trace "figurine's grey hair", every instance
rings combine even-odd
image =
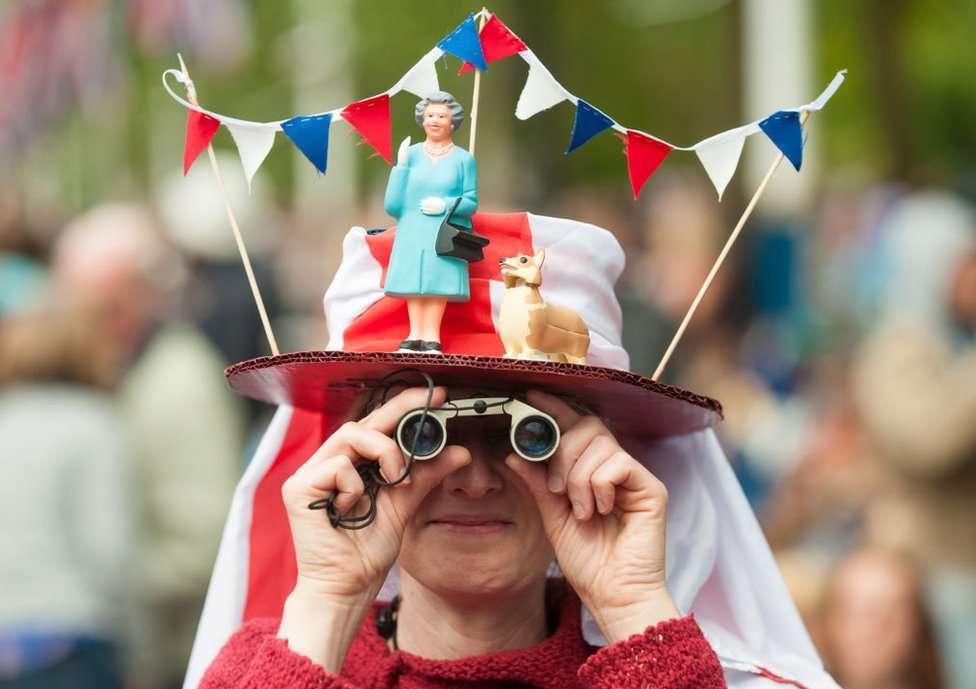
[[[423,127],[423,121],[424,113],[428,105],[433,104],[442,104],[447,106],[451,114],[451,118],[453,131],[457,131],[463,124],[465,117],[465,113],[463,108],[451,94],[443,91],[437,91],[432,93],[418,102],[415,109],[415,120]]]

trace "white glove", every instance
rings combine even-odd
[[[398,150],[397,159],[397,165],[401,167],[406,167],[408,163],[408,150],[411,144],[411,137],[407,136],[401,143]]]
[[[420,208],[421,212],[427,215],[439,215],[444,213],[447,205],[445,199],[438,197],[426,197],[420,201]]]

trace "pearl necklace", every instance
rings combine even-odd
[[[454,146],[453,142],[449,142],[441,146],[436,147],[425,141],[423,145],[424,150],[430,157],[440,157],[446,155],[452,150]]]

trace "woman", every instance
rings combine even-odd
[[[387,295],[406,298],[410,325],[409,335],[401,344],[401,351],[420,351],[437,353],[441,351],[440,328],[447,301],[467,301],[469,297],[468,264],[462,259],[437,255],[434,247],[439,227],[459,198],[451,223],[470,227],[470,218],[477,208],[476,165],[472,155],[451,142],[452,133],[463,124],[464,110],[450,94],[439,90],[420,101],[415,110],[416,119],[426,133],[425,142],[411,146],[409,137],[400,144],[397,164],[391,171],[385,197],[385,210],[397,220],[397,230],[384,288]]]
[[[4,689],[47,689],[70,686],[79,689],[122,689],[123,681],[120,649],[129,606],[133,512],[125,473],[127,456],[120,419],[106,390],[115,377],[115,357],[104,336],[105,318],[87,309],[44,306],[0,320],[0,537],[8,553],[0,567],[0,686]]]
[[[680,617],[664,579],[666,491],[662,483],[623,450],[600,419],[580,414],[558,398],[542,393],[529,393],[528,403],[554,417],[563,432],[558,452],[544,465],[521,460],[505,441],[510,421],[505,415],[452,419],[449,446],[434,460],[415,463],[408,482],[378,493],[376,520],[364,530],[333,529],[307,505],[337,490],[339,511],[354,511],[364,489],[353,462],[377,460],[385,477],[399,476],[405,461],[391,433],[403,414],[424,404],[426,389],[407,389],[358,422],[345,423],[282,487],[296,551],[298,580],[279,620],[250,621],[232,638],[204,676],[200,689],[259,687],[475,687],[513,685],[549,689],[659,686],[704,689],[725,687],[721,665],[692,617]],[[580,629],[581,599],[611,645],[598,652],[584,641]],[[395,560],[399,562],[401,596],[391,606],[371,605]],[[547,583],[546,574],[554,555],[572,591]],[[433,405],[443,405],[448,391],[435,387]]]
[[[828,589],[823,612],[824,656],[834,675],[845,689],[941,689],[945,686],[931,618],[924,599],[921,573],[911,560],[895,553],[875,548],[861,548],[847,555],[834,570]]]

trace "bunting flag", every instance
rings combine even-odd
[[[253,126],[233,124],[228,124],[227,127],[237,147],[247,182],[250,191],[253,177],[269,153],[273,145],[276,131],[273,127],[265,126]]]
[[[478,30],[473,13],[438,43],[437,47],[447,53],[452,54],[482,71],[487,71],[487,66]]]
[[[628,163],[628,170],[635,201],[638,197],[640,190],[671,151],[673,147],[665,143],[633,130],[627,130],[627,139],[626,152]]]
[[[737,167],[747,134],[744,127],[714,136],[702,142],[695,148],[695,152],[717,192],[720,201]]]
[[[392,137],[390,113],[390,97],[388,93],[384,93],[377,96],[349,104],[341,113],[342,117],[355,129],[362,135],[366,142],[373,146],[380,155],[386,160],[388,164],[392,164]]]
[[[289,138],[322,175],[327,171],[328,146],[329,136],[332,117],[331,112],[320,115],[306,116],[297,116],[282,123],[281,128]]]
[[[516,117],[521,120],[526,120],[538,113],[554,106],[568,98],[566,93],[545,67],[533,55],[531,60],[527,58],[529,69],[526,81],[516,107]]]
[[[425,98],[432,93],[440,90],[439,82],[436,70],[436,61],[444,52],[438,48],[434,48],[411,68],[401,79],[392,90],[405,90],[421,98]]]
[[[202,150],[207,147],[220,127],[220,121],[210,115],[191,109],[187,115],[184,150],[183,171],[185,176]]]
[[[161,78],[167,93],[189,111],[184,152],[185,173],[222,124],[228,127],[237,146],[249,185],[256,171],[268,155],[278,129],[282,129],[321,173],[326,171],[330,122],[345,118],[386,161],[392,165],[392,138],[389,98],[404,90],[423,98],[440,88],[435,62],[447,52],[462,59],[461,74],[473,68],[487,70],[487,64],[518,53],[529,68],[515,111],[516,118],[525,120],[568,99],[577,105],[567,154],[609,127],[626,134],[628,171],[635,197],[671,150],[694,151],[721,199],[737,168],[746,138],[762,131],[799,171],[802,163],[803,135],[798,113],[822,110],[844,82],[846,70],[839,70],[818,97],[807,104],[780,110],[768,117],[710,137],[685,148],[621,125],[596,107],[567,91],[533,52],[495,14],[490,14],[479,35],[473,13],[417,62],[391,88],[379,95],[319,114],[269,122],[251,122],[210,111],[177,95],[167,79],[171,77],[188,88],[192,86],[179,69],[166,69]]]
[[[509,56],[517,54],[528,49],[524,42],[515,35],[496,15],[492,14],[480,31],[480,41],[486,64],[497,61]],[[470,62],[464,62],[459,71],[459,75],[463,74],[474,69]]]
[[[803,147],[802,128],[799,122],[799,113],[795,111],[779,111],[758,123],[759,127],[799,172],[802,162],[802,151]]]
[[[575,118],[572,130],[571,141],[566,152],[568,154],[588,141],[594,136],[613,126],[615,122],[609,117],[582,99],[578,99]]]

